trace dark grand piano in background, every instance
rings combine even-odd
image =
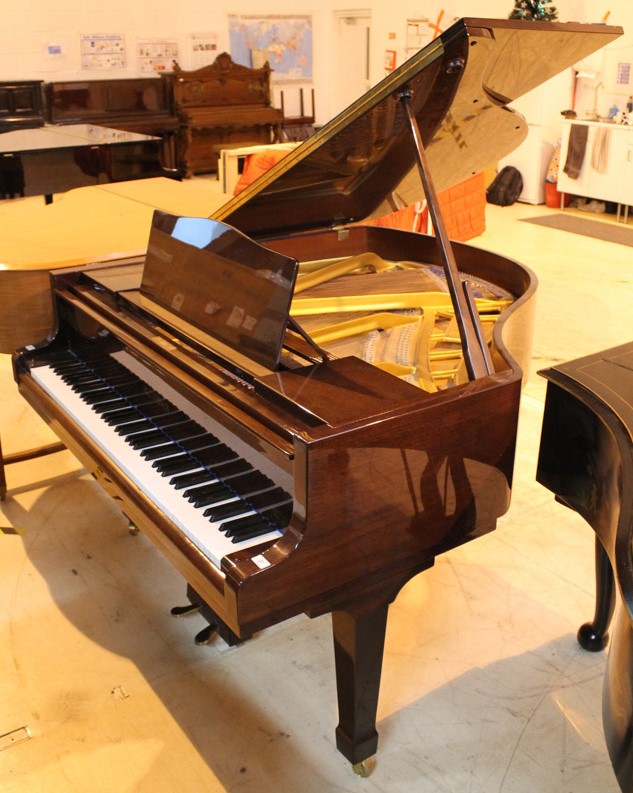
[[[555,366],[541,372],[548,382],[537,474],[537,480],[555,494],[557,500],[583,517],[595,532],[596,586],[596,607],[593,619],[579,628],[578,641],[584,649],[595,652],[604,649],[609,642],[609,627],[613,624],[603,691],[603,719],[606,742],[617,779],[623,793],[633,793],[633,343],[629,343]],[[617,617],[612,620],[617,600]]]
[[[48,125],[32,129],[15,129],[0,135],[0,198],[9,198],[44,195],[46,203],[51,203],[54,194],[85,186],[161,176],[179,179],[181,175],[174,169],[165,169],[161,163],[161,139],[152,136],[88,124]]]
[[[145,261],[55,272],[51,295],[57,319],[46,339],[35,338],[13,358],[19,391],[186,579],[189,599],[228,642],[236,642],[291,616],[332,614],[339,711],[336,746],[360,772],[377,747],[376,714],[388,605],[407,581],[433,564],[436,555],[492,530],[509,505],[523,367],[528,366],[535,280],[524,267],[506,258],[446,240],[434,193],[495,162],[523,140],[527,124],[505,104],[615,38],[619,28],[469,19],[458,22],[219,211],[213,221],[156,214]],[[457,353],[463,360],[448,387],[421,388],[392,373],[398,362],[373,365],[355,355],[340,356],[301,327],[311,289],[301,292],[306,277],[353,262],[352,289],[384,306],[391,298],[366,286],[392,274],[430,283],[449,299],[458,326]],[[421,196],[423,181],[438,237],[365,224],[373,218]],[[507,304],[485,338],[473,303],[489,293],[505,296]]]

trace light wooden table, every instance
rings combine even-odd
[[[146,250],[153,214],[156,209],[184,216],[207,217],[226,200],[217,182],[197,180],[180,182],[159,177],[150,179],[91,186],[72,190],[47,205],[30,199],[0,202],[0,353],[11,353],[20,347],[45,341],[55,330],[54,304],[50,284],[50,273],[57,269],[143,256]],[[0,499],[6,492],[5,465],[59,450],[62,444],[52,444],[45,447],[30,449],[3,456],[0,444]]]

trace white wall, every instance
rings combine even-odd
[[[104,77],[134,76],[138,73],[134,59],[134,45],[138,37],[156,37],[177,36],[182,54],[181,67],[189,68],[186,47],[189,33],[212,31],[218,32],[220,51],[229,50],[228,33],[228,13],[281,14],[307,13],[312,15],[314,43],[313,84],[317,98],[317,119],[321,124],[330,118],[329,97],[335,89],[329,67],[334,31],[333,11],[370,8],[372,16],[371,52],[371,82],[375,83],[384,76],[384,53],[386,49],[397,49],[401,63],[405,43],[406,19],[426,16],[435,21],[441,8],[445,8],[443,22],[445,27],[452,18],[464,16],[489,17],[508,17],[515,0],[451,0],[445,5],[437,0],[317,0],[294,2],[286,0],[240,0],[239,4],[192,0],[107,0],[4,0],[0,36],[0,79],[42,79],[46,81],[95,77],[95,73],[80,70],[79,40],[80,34],[119,33],[125,34],[129,60],[127,70],[98,74]],[[600,22],[610,10],[609,24],[619,24],[625,28],[625,37],[618,46],[633,47],[633,4],[626,0],[554,0],[561,21]],[[593,104],[593,85],[581,86],[579,102],[585,105]],[[45,50],[49,43],[61,44],[64,50],[63,58],[49,58]],[[603,89],[599,93],[600,110],[605,113],[613,100],[613,96]],[[292,90],[288,89],[286,96],[287,113],[294,113]],[[279,104],[277,88],[274,103]],[[345,75],[338,75],[335,79],[343,80]]]

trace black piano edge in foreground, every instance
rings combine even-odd
[[[623,793],[633,793],[633,390],[633,342],[549,368],[541,373],[548,381],[537,474],[538,481],[554,493],[558,501],[581,515],[595,532],[596,607],[593,619],[580,627],[577,639],[584,649],[594,652],[604,649],[610,643],[603,689],[603,720],[606,742],[617,779]],[[619,604],[616,621],[612,624],[616,600]]]

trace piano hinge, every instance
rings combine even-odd
[[[330,227],[332,231],[336,232],[338,241],[344,241],[348,239],[350,232],[350,228],[342,224],[333,223]]]

